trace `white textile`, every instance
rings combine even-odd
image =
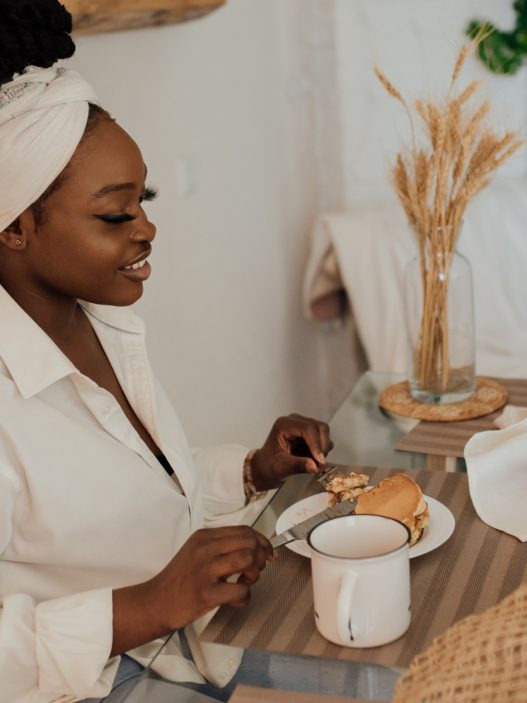
[[[75,71],[58,68],[41,69],[30,68],[10,82],[2,85],[0,91],[0,229],[1,232],[40,196],[62,171],[72,156],[84,132],[88,114],[88,102],[99,104],[91,86]]]
[[[481,432],[473,435],[467,443],[464,452],[467,467],[470,495],[477,513],[482,520],[493,527],[515,536],[523,542],[527,541],[527,511],[525,507],[525,499],[527,495],[527,418],[504,429]]]
[[[161,571],[194,530],[203,526],[251,522],[262,501],[246,507],[241,470],[247,449],[236,444],[195,452],[194,459],[173,409],[153,377],[146,355],[143,324],[131,310],[86,304],[85,311],[134,410],[175,471],[175,479],[170,477],[131,425],[114,396],[80,373],[34,321],[0,288],[0,512],[0,703],[44,703],[107,696],[120,658],[108,659],[112,642],[112,589],[144,581]],[[200,622],[186,630],[197,667],[181,655],[177,636],[156,663],[163,677],[203,683],[204,677],[223,686],[237,670],[237,651],[197,642],[196,631],[204,624]],[[128,653],[145,664],[162,644],[158,640]]]
[[[527,407],[516,406],[508,404],[505,407],[498,417],[495,418],[494,423],[498,428],[502,429],[523,420],[527,418]]]
[[[346,213],[327,214],[319,217],[314,228],[310,255],[304,279],[303,304],[305,316],[312,317],[315,301],[342,288],[346,291],[357,331],[371,370],[406,373],[407,367],[402,282],[405,265],[417,254],[414,237],[407,224],[401,207],[397,204],[384,204],[374,208],[364,208]],[[467,209],[458,248],[471,263],[474,282],[476,346],[476,373],[509,377],[524,377],[527,366],[527,291],[525,285],[525,273],[527,269],[527,178],[511,178],[494,183],[477,197]]]

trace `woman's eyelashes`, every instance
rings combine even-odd
[[[132,214],[125,212],[121,213],[113,214],[100,214],[94,215],[96,218],[110,224],[118,224],[132,221],[137,219],[137,215]],[[152,187],[147,187],[139,199],[139,203],[148,202],[152,201],[158,196],[158,190]]]
[[[117,224],[132,221],[136,219],[136,216],[125,213],[121,214],[117,214],[113,215],[114,214],[104,215],[93,215],[98,219],[104,222],[111,224]]]
[[[146,187],[143,195],[141,196],[140,201],[141,202],[148,201],[146,202],[155,200],[158,195],[158,189],[153,187],[149,186],[151,187]]]

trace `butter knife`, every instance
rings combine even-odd
[[[286,544],[292,541],[305,539],[312,528],[329,519],[354,513],[356,502],[348,501],[343,501],[318,513],[277,535],[270,539],[272,547],[276,548]]]

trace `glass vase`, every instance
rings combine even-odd
[[[458,402],[469,398],[475,390],[475,344],[473,288],[472,270],[469,262],[462,254],[439,251],[430,256],[415,257],[406,267],[404,281],[405,319],[408,344],[408,375],[411,396],[416,400],[425,403],[439,404]]]

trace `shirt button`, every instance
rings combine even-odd
[[[107,405],[109,406],[105,406],[103,410],[103,414],[106,416],[110,414],[111,410],[111,406]]]
[[[228,661],[228,665],[232,668],[234,668],[236,665],[236,661],[235,659],[231,657]]]

